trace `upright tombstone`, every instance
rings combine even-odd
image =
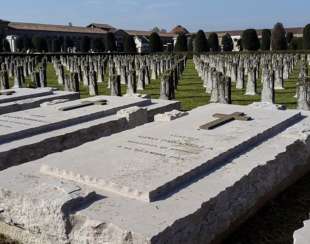
[[[171,92],[171,82],[170,75],[167,71],[161,78],[160,95],[160,99],[165,100],[170,100],[172,99]]]
[[[122,65],[120,69],[121,73],[120,74],[121,84],[126,85],[127,83],[127,69],[126,71],[127,67],[124,65]]]
[[[238,78],[238,65],[237,63],[233,63],[232,65],[231,78],[232,82],[237,82]]]
[[[261,100],[262,102],[273,103],[275,102],[274,87],[274,77],[273,70],[265,69],[264,68],[262,75],[262,87],[263,85],[261,96]]]
[[[239,65],[238,68],[237,76],[236,89],[244,89],[245,86],[244,82],[245,84],[244,75],[244,69],[243,65]]]
[[[58,84],[60,85],[64,85],[64,76],[65,78],[64,66],[60,64],[58,68],[59,71],[57,72],[59,72],[58,77]]]
[[[227,101],[225,96],[226,88],[225,90],[226,86],[225,88],[226,83],[225,80],[225,76],[220,76],[220,77],[218,81],[218,103],[227,104]]]
[[[154,59],[151,64],[152,65],[151,72],[151,79],[155,80],[158,79],[158,76],[157,63]]]
[[[248,67],[248,79],[246,87],[246,94],[244,95],[248,95],[252,96],[256,95],[256,76],[255,72],[256,72],[255,68],[253,66],[249,66],[251,67]]]
[[[22,88],[24,86],[24,82],[22,70],[22,67],[18,66],[16,66],[14,70],[14,88]]]
[[[93,69],[91,72],[90,70],[89,77],[89,87],[88,85],[89,91],[89,95],[92,96],[97,96],[99,92],[98,91],[97,76],[95,71]]]
[[[110,87],[111,85],[111,96],[120,96],[122,95],[121,91],[121,87],[120,76],[118,75],[110,75],[111,82]]]
[[[35,71],[33,71],[32,76],[33,82],[37,88],[41,87],[40,74],[39,72]]]
[[[40,87],[46,87],[47,85],[47,76],[45,67],[42,65],[41,67],[40,65],[39,71],[40,83]]]
[[[224,100],[220,99],[220,103],[226,104],[230,104],[232,103],[231,90],[232,84],[231,84],[232,82],[230,77],[226,76],[225,75],[223,79],[224,83]]]
[[[10,89],[9,88],[9,81],[8,72],[5,70],[1,70],[0,73],[0,90]]]
[[[89,84],[89,76],[90,78],[89,74],[90,70],[89,71],[89,67],[90,66],[87,65],[83,66],[83,85],[87,87]]]
[[[145,85],[149,85],[151,82],[150,72],[148,66],[145,66],[145,70],[144,75],[145,76],[144,81],[145,79]]]
[[[299,80],[297,96],[298,102],[298,109],[309,111],[310,109],[310,82],[309,78],[305,77]]]
[[[218,103],[219,101],[219,89],[220,83],[223,78],[223,74],[221,72],[213,71],[212,74],[212,88],[210,100],[210,103]]]
[[[283,72],[283,65],[279,64],[277,66],[276,64],[275,71],[275,88],[276,90],[280,90],[284,89],[284,85]]]
[[[145,69],[141,67],[138,72],[139,72],[138,74],[137,89],[139,91],[143,91],[145,88]]]
[[[72,72],[70,75],[70,91],[73,92],[80,92],[79,76],[77,72]]]
[[[128,74],[128,78],[127,89],[126,94],[129,95],[133,95],[137,92],[136,79],[136,74],[135,70],[130,70]]]
[[[104,81],[104,65],[99,64],[98,67],[98,83],[103,83]]]
[[[207,76],[206,92],[206,93],[210,94],[212,92],[213,84],[213,73],[217,70],[214,68],[209,68]]]

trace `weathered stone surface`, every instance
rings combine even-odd
[[[122,109],[132,106],[144,106],[151,104],[151,100],[136,98],[124,98],[101,96],[90,98],[68,102],[63,104],[59,104],[42,108],[37,108],[29,110],[6,114],[0,116],[1,125],[0,126],[0,145],[7,142],[24,138],[37,134],[59,129],[107,116],[113,114]],[[106,104],[101,105],[100,101],[107,100]],[[97,104],[96,101],[100,103]]]
[[[189,115],[187,114],[189,113],[176,110],[172,110],[174,111],[167,112],[163,114],[159,114],[155,116],[154,121],[159,122],[167,122],[175,120],[184,116]]]
[[[83,242],[100,243],[206,243],[210,243],[221,236],[223,232],[246,218],[248,213],[256,209],[258,204],[280,191],[301,173],[310,168],[309,158],[310,154],[310,124],[309,113],[303,113],[304,119],[286,129],[280,130],[267,140],[261,140],[251,147],[221,162],[221,166],[203,175],[157,202],[147,203],[120,195],[107,190],[103,190],[63,178],[53,177],[40,174],[40,169],[49,161],[51,167],[58,164],[55,160],[61,155],[68,160],[61,165],[82,163],[83,159],[72,150],[63,153],[51,155],[43,159],[21,166],[11,168],[0,173],[0,206],[3,210],[0,214],[0,218],[6,226],[23,226],[23,229],[14,229],[22,233],[18,237],[25,243],[31,243],[31,236],[44,243],[70,243],[75,244]],[[107,144],[107,140],[99,140],[78,148],[86,150],[97,147],[98,155]],[[244,124],[235,121],[218,129],[218,135],[222,137],[225,130],[229,128],[242,129]],[[272,112],[276,115],[288,113],[275,110],[256,109],[252,107],[249,111],[260,111],[265,117],[265,121],[269,118],[268,113]],[[140,164],[138,160],[141,155],[137,154],[132,160],[127,156],[127,160],[132,162],[131,166]],[[91,161],[95,148],[84,157],[86,166]],[[104,153],[97,158],[98,164],[104,164],[107,160]],[[111,136],[108,140],[114,140],[127,135],[129,131],[120,134]],[[129,133],[143,133],[148,124],[136,129]],[[95,182],[94,178],[89,175],[83,179],[91,183]],[[187,136],[191,131],[183,130],[177,138],[181,139],[181,135]],[[141,174],[150,172],[142,172],[133,176],[138,183]],[[162,164],[156,168],[170,168],[169,164]],[[190,115],[171,122],[185,121]],[[185,165],[180,163],[177,169],[173,168],[173,173]],[[145,156],[143,162],[142,167],[151,156]],[[98,171],[98,168],[89,167],[88,171]],[[123,168],[124,175],[131,168]],[[40,209],[34,212],[33,204]],[[118,157],[110,159],[116,163]],[[220,146],[218,141],[214,140],[217,144],[213,147]],[[46,218],[38,218],[39,213]],[[196,160],[197,156],[193,155],[191,159]],[[251,115],[248,111],[243,111],[254,117],[255,113]],[[12,231],[7,231],[3,231],[12,235]],[[234,109],[243,110],[233,105]],[[167,123],[159,123],[162,127]],[[231,140],[236,135],[231,134]],[[157,177],[162,177],[159,171]],[[193,124],[193,129],[198,124]]]
[[[36,89],[26,88],[16,88],[14,89],[2,90],[1,93],[8,92],[12,94],[8,95],[1,95],[0,93],[0,104],[5,103],[21,100],[31,98],[39,97],[43,96],[52,95],[53,93],[53,89],[51,88],[40,88]]]
[[[54,91],[52,93],[44,96],[40,96],[38,97],[21,99],[9,102],[0,103],[0,115],[3,114],[15,112],[34,108],[38,107],[43,103],[50,102],[50,103],[54,101],[55,100],[59,101],[60,100],[67,100],[65,101],[79,99],[80,96],[79,93],[74,92]]]
[[[139,128],[139,131],[128,132],[105,142],[104,144],[85,145],[84,150],[74,149],[70,154],[82,159],[86,152],[92,156],[88,156],[87,169],[84,160],[75,159],[73,164],[66,161],[73,162],[72,158],[68,160],[64,154],[47,161],[44,173],[56,175],[60,172],[59,176],[65,178],[70,174],[70,180],[75,180],[76,175],[92,177],[95,183],[91,186],[103,189],[107,189],[125,196],[145,201],[155,201],[179,189],[180,185],[186,184],[198,176],[217,166],[223,160],[230,158],[235,154],[246,150],[253,144],[270,137],[276,132],[301,119],[300,112],[281,112],[267,111],[263,114],[259,111],[252,111],[245,107],[208,106],[192,111],[189,115],[166,124],[157,123]],[[214,130],[206,132],[198,129],[201,125],[213,120],[212,114],[219,113],[232,113],[240,109],[254,120],[246,122],[238,121],[231,122],[234,126],[224,125]],[[106,159],[103,163],[98,164],[97,159],[100,155]],[[79,183],[88,184],[87,180],[77,179]],[[133,165],[130,158],[137,158]],[[203,113],[205,118],[200,118]],[[110,148],[104,152],[104,148]]]
[[[153,121],[156,114],[165,112],[180,108],[180,103],[173,101],[150,100],[150,102],[141,104],[142,108],[125,109],[125,112],[121,112],[122,116],[120,117],[115,114],[123,109],[115,109],[115,112],[101,118],[94,119],[84,122],[80,121],[79,123],[58,129],[54,128],[51,130],[27,137],[2,144],[0,147],[0,170],[16,165],[40,158],[52,153],[61,151],[78,146],[82,144],[99,138],[108,136],[112,134],[138,126],[143,122],[148,122]],[[118,100],[137,101],[138,98],[117,98],[103,97],[106,99]],[[48,107],[60,106],[64,106],[64,104],[49,105]],[[139,98],[139,101],[144,100]],[[40,111],[38,108],[36,111]],[[147,110],[146,115],[145,110]]]

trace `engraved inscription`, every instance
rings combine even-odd
[[[159,138],[151,136],[139,136],[135,141],[134,139],[126,141],[125,145],[119,145],[118,148],[124,150],[131,151],[139,153],[147,154],[164,158],[168,158],[173,159],[185,161],[187,156],[199,155],[204,149],[205,151],[205,146],[199,144],[199,139],[197,138],[178,135],[173,134],[166,138]]]

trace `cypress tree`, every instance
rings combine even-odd
[[[284,28],[282,23],[277,23],[274,27],[272,31],[272,40],[271,42],[272,50],[285,50],[287,49],[287,45],[286,32]]]
[[[222,41],[223,51],[228,52],[232,51],[234,47],[233,41],[229,33],[227,33],[223,36]]]
[[[243,51],[243,43],[241,37],[239,40],[238,38],[237,45],[238,49],[239,47],[239,51]]]
[[[289,44],[290,44],[294,37],[294,34],[292,32],[288,32],[286,36],[287,42]]]
[[[188,51],[192,52],[194,50],[194,46],[195,38],[196,34],[192,34],[188,43]]]
[[[208,42],[210,46],[210,51],[215,52],[219,52],[220,50],[219,41],[217,33],[214,33],[214,32],[210,34],[208,40]]]
[[[194,48],[194,52],[198,53],[207,52],[209,51],[209,46],[208,41],[203,30],[199,30],[196,35],[195,40]]]
[[[310,24],[309,24],[305,26],[303,32],[303,49],[308,50],[310,49]]]
[[[134,38],[130,35],[126,35],[124,41],[124,51],[130,53],[136,53],[137,51],[136,43],[135,42]]]
[[[163,50],[163,46],[160,36],[159,37],[158,33],[154,32],[150,35],[149,41],[150,47],[150,51],[153,52],[162,52]]]
[[[243,30],[242,37],[242,43],[243,49],[251,51],[257,51],[260,47],[260,43],[258,38],[257,33],[255,29],[248,29],[244,31]]]
[[[261,46],[261,50],[268,51],[266,50],[270,50],[271,42],[271,31],[269,29],[265,29],[263,30],[262,31],[262,35]]]
[[[174,50],[177,52],[184,52],[188,51],[187,41],[187,37],[184,33],[180,33],[177,38],[176,44]]]
[[[108,51],[113,52],[117,50],[116,45],[116,41],[114,33],[110,32],[108,32],[106,38],[106,46],[105,44],[106,51]]]

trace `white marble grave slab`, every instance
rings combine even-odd
[[[149,202],[155,201],[166,195],[173,194],[181,186],[195,180],[224,161],[248,150],[253,146],[273,136],[301,119],[301,114],[297,111],[267,111],[263,113],[258,109],[242,106],[214,104],[195,109],[186,116],[170,122],[155,122],[121,134],[113,136],[104,140],[99,140],[61,154],[54,155],[47,158],[42,169],[42,173],[71,180],[129,197]],[[254,119],[250,121],[234,121],[212,130],[200,130],[200,126],[213,120],[212,115],[216,113],[230,114],[235,112],[243,112]]]
[[[122,109],[133,106],[144,106],[151,104],[151,100],[138,98],[127,98],[103,96],[94,97],[80,100],[78,100],[52,106],[38,108],[6,114],[0,115],[0,145],[11,141],[31,136],[37,134],[54,130],[100,118],[113,114]],[[63,110],[72,106],[84,104],[82,102],[93,102],[100,101],[103,100],[107,100],[107,104],[103,105],[96,104],[92,105],[65,111]]]
[[[0,104],[2,103],[6,103],[16,101],[25,99],[38,97],[45,96],[53,94],[53,89],[51,88],[39,88],[35,89],[29,88],[14,88],[16,89],[1,90],[0,92]],[[1,95],[3,93],[8,93],[11,95]]]
[[[7,102],[0,103],[0,115],[3,114],[15,112],[34,108],[39,107],[42,103],[51,102],[56,100],[61,101],[59,100],[67,101],[79,99],[80,97],[79,93],[75,92],[57,91],[53,91],[52,93],[44,96],[29,98]]]

